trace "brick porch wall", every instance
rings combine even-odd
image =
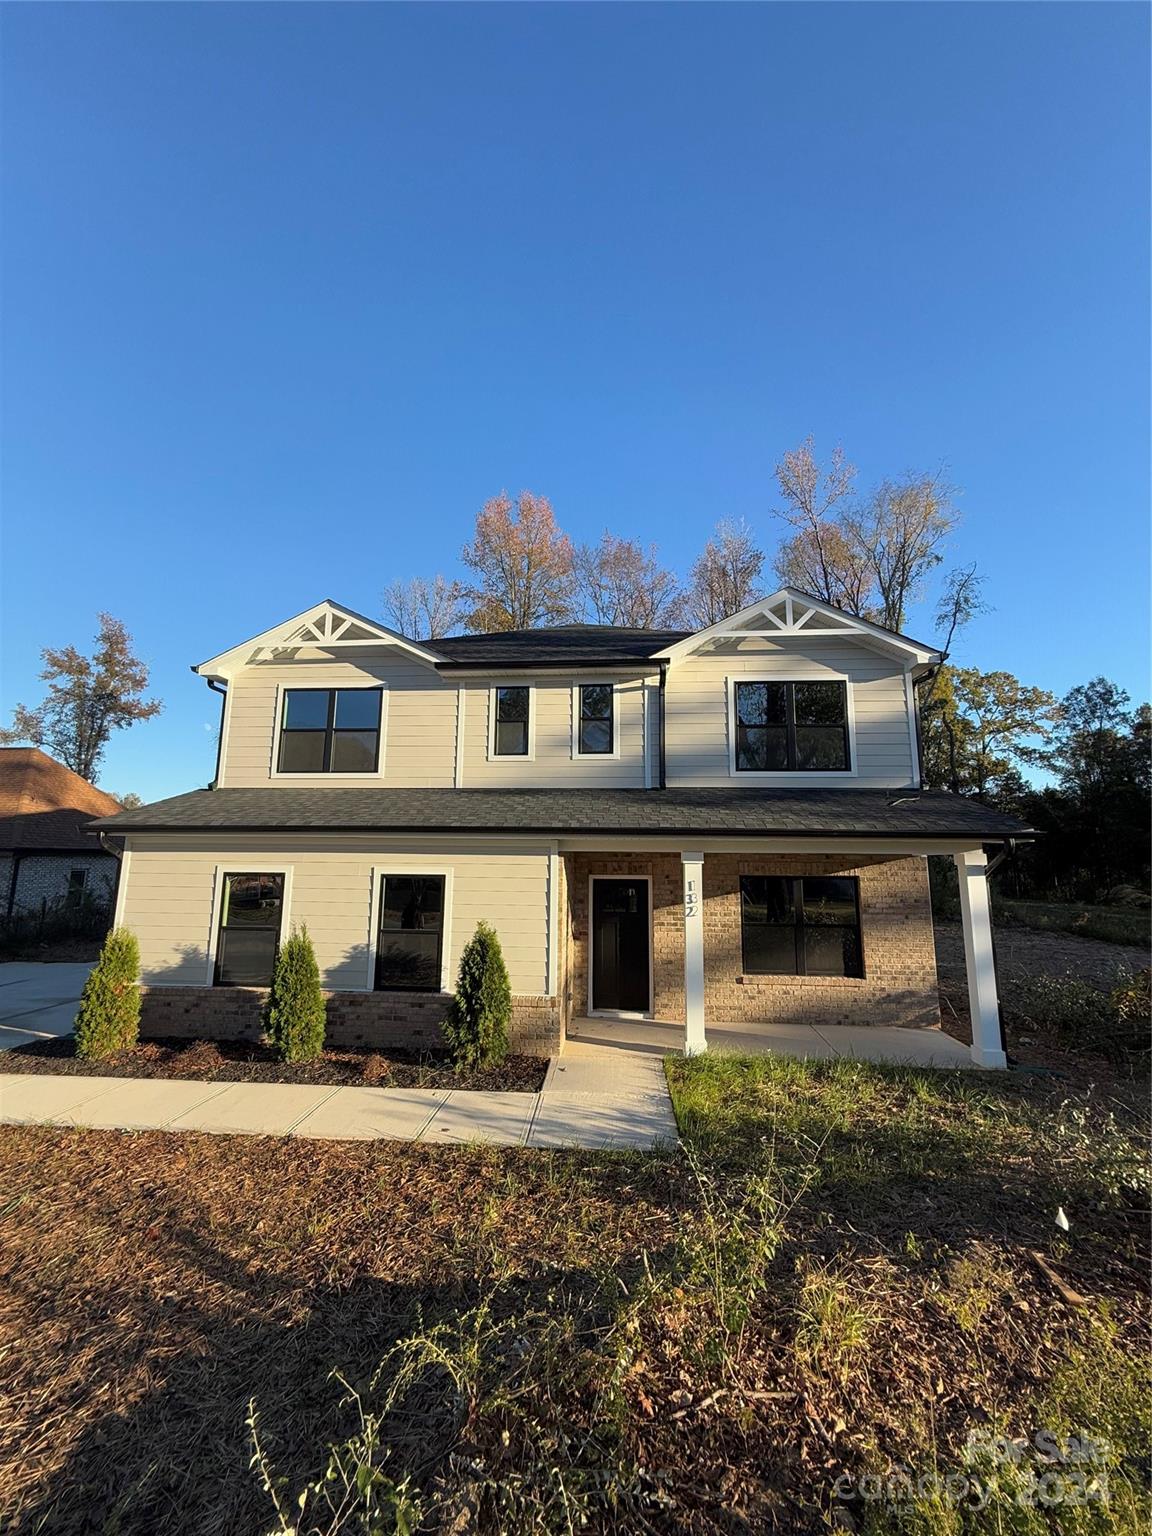
[[[387,992],[328,992],[326,1040],[336,1049],[397,1047],[432,1050],[444,1048],[441,1026],[449,1000],[449,995]],[[142,987],[141,1033],[145,1036],[258,1040],[262,1034],[261,1013],[268,991],[250,987]],[[513,1051],[548,1056],[558,1051],[561,1037],[561,1008],[557,997],[518,996],[513,998],[513,1016],[509,1032]]]
[[[751,856],[706,853],[704,867],[705,1019],[723,1023],[789,1022],[927,1027],[939,1024],[934,948],[926,862],[920,858],[887,859],[815,855]],[[849,875],[859,878],[865,978],[754,976],[742,973],[739,880],[740,874]],[[572,948],[570,968],[574,1010],[578,1015],[588,1007],[589,875],[652,877],[654,1013],[658,1019],[681,1023],[684,1015],[682,873],[679,855],[625,856],[573,855],[568,858]]]

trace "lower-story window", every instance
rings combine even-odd
[[[222,883],[221,909],[215,972],[216,985],[270,986],[281,931],[284,890],[284,874],[226,873]]]
[[[863,977],[863,964],[857,881],[856,877],[741,876],[742,964],[746,974],[768,974]]]
[[[445,877],[441,875],[386,875],[382,879],[375,983],[378,990],[441,991]]]

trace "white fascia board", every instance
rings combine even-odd
[[[864,619],[859,618],[796,589],[784,587],[723,620],[697,632],[653,655],[652,659],[673,664],[696,652],[711,639],[748,632],[740,627],[781,601],[797,599],[809,608],[834,619],[845,638],[855,638],[927,665],[944,660],[940,651],[916,644]],[[785,639],[794,634],[804,636],[807,631],[806,620],[797,625],[779,627],[779,638]],[[813,636],[829,637],[819,631],[813,631]]]
[[[249,653],[257,647],[289,644],[289,638],[298,627],[313,622],[325,613],[333,613],[342,619],[373,630],[374,639],[351,642],[361,648],[376,643],[398,647],[433,666],[444,659],[436,653],[409,640],[398,633],[338,603],[327,599],[296,615],[192,668],[197,675],[227,680],[237,667],[245,664]],[[341,646],[349,643],[334,638],[328,645]],[[304,643],[323,646],[323,641]]]

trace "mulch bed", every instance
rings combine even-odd
[[[327,1050],[315,1061],[288,1065],[278,1059],[269,1047],[253,1042],[142,1038],[136,1046],[99,1061],[77,1059],[73,1037],[33,1041],[4,1053],[3,1072],[9,1073],[193,1080],[211,1082],[256,1082],[332,1086],[368,1086],[402,1088],[442,1088],[533,1093],[541,1089],[547,1069],[546,1059],[528,1055],[509,1055],[499,1067],[457,1070],[447,1055],[401,1050]]]

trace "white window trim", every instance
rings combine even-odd
[[[383,878],[390,874],[394,876],[436,876],[444,879],[442,923],[440,994],[451,992],[453,938],[452,919],[453,885],[453,870],[450,866],[420,864],[417,868],[405,855],[398,855],[394,862],[376,864],[372,868],[368,962],[365,991],[376,992],[375,982],[379,935],[379,923]],[[413,992],[412,996],[433,996],[437,994]]]
[[[536,714],[535,683],[510,680],[491,684],[488,691],[488,760],[504,764],[528,763],[535,761],[535,732]],[[497,691],[501,688],[526,688],[529,694],[527,743],[528,749],[527,754],[498,754],[495,750],[496,722],[496,705]]]
[[[588,878],[587,913],[587,1016],[609,1018],[636,1018],[651,1019],[655,1017],[654,972],[654,942],[653,879],[652,875],[610,874],[590,874]],[[593,1008],[594,934],[594,883],[599,880],[615,880],[647,883],[648,889],[648,916],[649,920],[648,949],[648,984],[649,1000],[648,1009],[642,1012],[600,1009]]]
[[[608,762],[619,761],[621,754],[620,731],[620,686],[616,679],[586,679],[573,683],[571,693],[571,758],[583,762]],[[580,751],[580,692],[584,686],[605,686],[611,687],[612,752],[606,753],[593,753]]]
[[[389,687],[382,679],[371,683],[316,685],[312,687],[305,683],[277,683],[269,775],[272,780],[301,783],[311,780],[321,783],[362,782],[382,781],[385,777],[387,745],[387,727],[389,711]],[[378,765],[376,770],[365,772],[312,772],[308,773],[282,772],[278,769],[283,712],[283,696],[285,691],[379,691],[381,700],[380,711]]]
[[[278,944],[283,942],[285,934],[291,932],[291,902],[294,865],[273,864],[263,865],[258,854],[250,859],[238,859],[215,865],[213,895],[210,913],[207,965],[205,985],[214,987],[219,935],[219,919],[222,909],[224,879],[226,875],[244,873],[282,875],[284,880],[280,929]]]
[[[726,681],[728,767],[730,775],[734,781],[814,784],[859,777],[859,760],[857,746],[853,682],[850,675],[828,671],[816,677],[797,677],[787,673],[743,673],[730,675]],[[735,688],[737,683],[763,683],[841,682],[845,684],[850,767],[845,770],[738,770],[736,766],[736,721]]]

